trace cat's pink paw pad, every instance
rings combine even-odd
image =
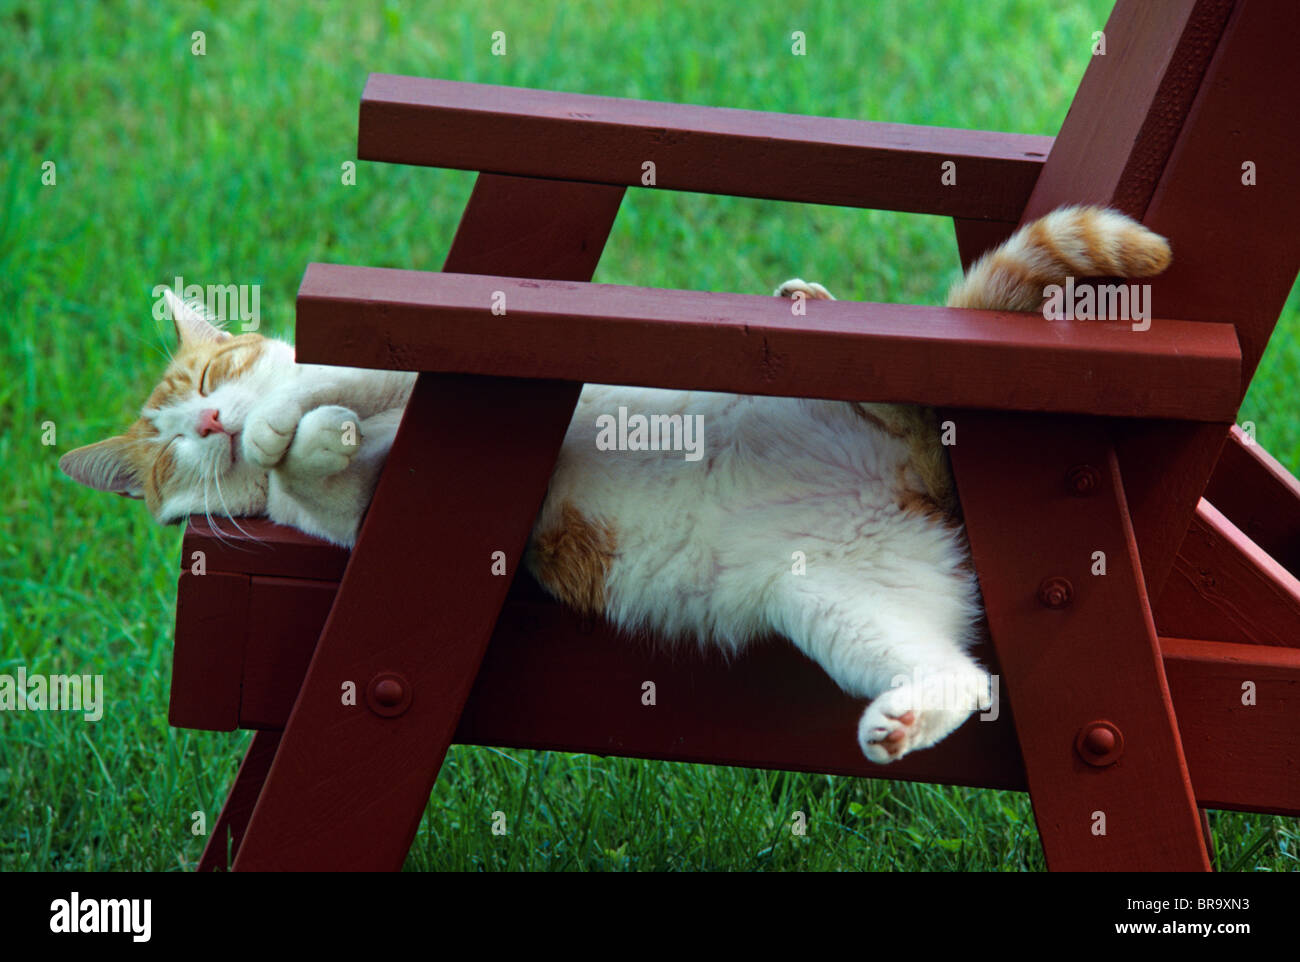
[[[868,759],[879,764],[887,764],[901,758],[911,751],[926,748],[936,744],[965,722],[972,712],[983,705],[981,700],[989,690],[989,678],[982,671],[971,669],[931,676],[923,686],[904,684],[884,692],[867,707],[859,723],[858,738],[861,749]]]
[[[911,735],[917,721],[917,713],[909,709],[895,715],[888,714],[888,709],[878,708],[874,703],[864,714],[859,727],[859,742],[865,756],[876,764],[887,764],[900,758],[910,750],[912,740]]]

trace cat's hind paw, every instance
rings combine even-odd
[[[325,405],[311,410],[302,417],[281,469],[302,477],[324,477],[336,474],[346,469],[360,448],[363,439],[360,426],[361,419],[353,410],[337,405]]]
[[[789,298],[793,298],[796,293],[801,293],[808,299],[817,299],[836,300],[823,285],[813,282],[808,282],[798,278],[793,278],[778,286],[774,292],[774,296]]]
[[[294,439],[302,414],[301,410],[296,404],[289,402],[279,402],[260,406],[253,410],[244,428],[241,445],[245,459],[265,469],[270,470],[280,464]]]
[[[972,672],[932,679],[932,684],[920,685],[904,684],[884,692],[868,706],[859,723],[858,740],[864,754],[872,763],[887,764],[900,759],[912,751],[933,746],[959,727],[979,705],[989,688],[987,675]]]

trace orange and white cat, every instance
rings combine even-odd
[[[881,764],[936,743],[965,721],[989,690],[989,677],[968,653],[981,609],[946,458],[932,412],[911,406],[587,385],[580,398],[531,538],[526,564],[539,582],[561,601],[621,626],[738,650],[750,640],[775,632],[789,638],[850,694],[870,699],[856,733],[864,755]],[[159,522],[179,522],[190,515],[264,516],[346,546],[353,543],[413,384],[412,374],[297,364],[291,344],[254,334],[230,335],[167,292],[180,349],[127,433],[69,452],[59,462],[66,475],[98,489],[142,498]],[[1047,285],[1092,276],[1143,277],[1161,272],[1171,260],[1166,241],[1119,213],[1099,208],[1065,208],[1028,225],[972,267],[947,298],[950,306],[1011,310],[1037,309]],[[695,417],[708,457],[684,458],[679,450],[612,450],[597,444],[598,420],[624,410],[649,415]],[[777,289],[779,295],[830,298],[821,286],[793,280]],[[805,560],[802,574],[791,570],[796,551]]]

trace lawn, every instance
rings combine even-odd
[[[205,840],[190,831],[196,810],[213,821],[249,736],[169,729],[167,707],[180,529],[155,526],[138,503],[75,487],[55,467],[60,453],[125,427],[161,371],[172,333],[152,316],[152,288],[182,275],[187,283],[258,284],[268,333],[291,334],[295,291],[309,260],[436,270],[445,256],[474,174],[358,163],[355,186],[342,183],[341,164],[355,157],[357,105],[367,72],[380,71],[658,100],[1051,135],[1059,128],[1110,0],[930,0],[797,4],[760,0],[701,3],[414,2],[190,3],[0,0],[0,300],[7,312],[0,334],[0,672],[103,674],[107,707],[98,723],[55,712],[0,712],[0,870],[181,870],[194,867]],[[1040,870],[1044,864],[1026,795],[553,753],[457,747],[450,752],[407,863],[407,869],[929,869]],[[630,190],[595,279],[605,282],[763,293],[790,275],[819,279],[842,298],[939,303],[958,268],[950,221],[940,218]],[[1300,368],[1299,307],[1295,290],[1242,413],[1262,443],[1292,469],[1300,465],[1300,423],[1287,400]],[[1300,852],[1300,820],[1225,812],[1213,814],[1221,869],[1295,870]],[[807,813],[808,834],[797,838],[788,830],[793,810]],[[510,835],[492,835],[491,813],[507,812]],[[791,33],[805,32],[807,55],[791,55]],[[491,54],[493,31],[505,31],[506,55]],[[42,183],[44,162],[54,162],[55,184]],[[204,56],[194,55],[194,31],[203,31]]]

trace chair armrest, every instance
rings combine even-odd
[[[640,187],[646,161],[655,163],[656,188],[866,208],[894,210],[1017,223],[1054,139],[1050,137],[918,126],[636,100],[371,73],[361,100],[358,149],[360,159]],[[943,162],[953,160],[960,188],[942,183]]]
[[[1240,350],[1230,324],[1153,320],[1149,330],[1134,332],[1128,322],[1051,322],[1036,314],[844,301],[808,301],[806,316],[792,316],[791,301],[776,297],[315,264],[309,264],[297,297],[298,360],[337,365],[851,400],[906,402],[943,406],[1230,422],[1236,415],[1240,386]],[[504,297],[505,314],[491,311],[497,293]]]

